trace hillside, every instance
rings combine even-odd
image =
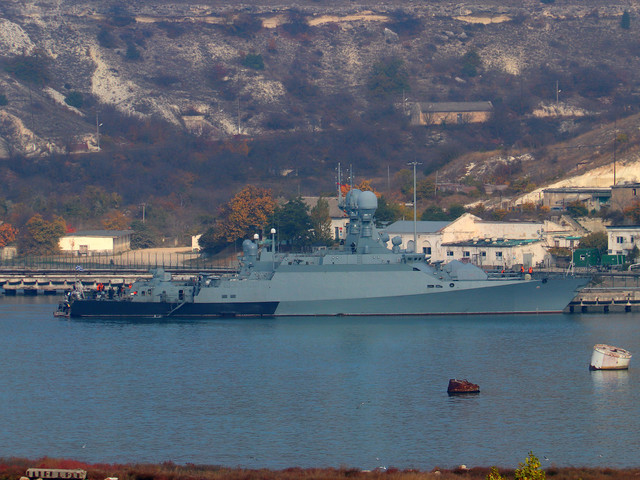
[[[292,6],[270,1],[239,4],[220,1],[140,1],[128,6],[116,1],[42,0],[31,2],[4,0],[0,5],[0,104],[0,157],[6,157],[0,176],[6,184],[18,182],[3,193],[4,199],[23,203],[36,194],[56,212],[71,201],[65,194],[84,202],[88,185],[119,195],[130,212],[142,202],[168,203],[193,213],[186,223],[195,228],[200,221],[195,218],[225,199],[244,182],[256,182],[282,193],[331,191],[336,163],[352,164],[357,176],[371,179],[390,194],[401,188],[394,174],[419,158],[424,174],[443,182],[489,184],[528,183],[536,188],[611,163],[615,137],[619,164],[636,165],[640,74],[640,10],[630,1],[483,2],[467,4],[449,2],[301,1]],[[491,100],[496,111],[488,124],[430,128],[409,126],[408,113],[415,102]],[[78,178],[64,176],[65,188],[47,182],[55,171],[79,173]],[[635,166],[617,178],[635,180]],[[44,168],[25,167],[22,163],[38,161]],[[187,228],[183,221],[175,223],[174,230]],[[297,177],[281,177],[282,172],[293,172]],[[625,12],[631,22],[622,27]]]

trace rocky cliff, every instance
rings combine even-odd
[[[1,154],[41,155],[67,151],[79,144],[96,151],[101,131],[108,134],[110,127],[101,120],[101,112],[108,107],[138,118],[160,118],[194,134],[216,139],[240,133],[257,137],[265,133],[340,129],[340,119],[325,113],[323,103],[339,103],[344,94],[356,99],[348,108],[365,110],[369,101],[367,86],[374,64],[388,58],[400,58],[408,71],[410,88],[390,101],[407,109],[412,102],[454,100],[487,100],[495,94],[496,82],[517,96],[523,82],[541,72],[616,72],[616,87],[635,92],[634,74],[640,71],[640,46],[634,22],[629,29],[620,28],[623,12],[639,18],[637,3],[620,0],[611,2],[570,0],[548,4],[537,1],[473,2],[388,2],[300,1],[291,6],[269,1],[251,2],[139,1],[135,2],[60,0],[4,0],[0,5],[0,51],[6,65],[15,67],[16,59],[31,58],[46,66],[46,80],[23,79],[8,67],[0,72],[0,92],[8,101],[0,109]],[[611,95],[587,95],[576,89],[569,91],[545,77],[531,109],[541,116],[577,116],[605,111],[611,103]],[[471,51],[479,56],[478,74],[465,76],[459,62]],[[80,95],[82,105],[67,101],[71,93]]]

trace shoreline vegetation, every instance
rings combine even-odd
[[[0,480],[18,480],[23,477],[28,468],[82,469],[87,471],[87,480],[102,480],[115,477],[119,480],[288,480],[339,480],[343,479],[384,480],[493,480],[546,480],[628,480],[640,478],[640,467],[618,469],[602,467],[585,468],[573,467],[551,467],[542,469],[531,464],[530,460],[534,458],[531,454],[526,463],[515,469],[488,467],[467,467],[463,465],[450,469],[433,468],[430,472],[410,469],[380,468],[370,471],[347,467],[333,468],[287,468],[283,470],[231,468],[213,465],[177,464],[168,461],[158,464],[91,464],[73,460],[48,458],[33,460],[21,458],[0,458]]]

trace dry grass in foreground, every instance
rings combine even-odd
[[[348,468],[331,468],[313,469],[289,468],[282,470],[229,468],[217,466],[197,465],[177,465],[170,462],[159,464],[89,464],[71,460],[47,458],[32,460],[17,458],[0,458],[0,480],[18,480],[25,475],[26,469],[31,467],[73,469],[79,468],[87,471],[87,480],[103,480],[109,477],[116,477],[120,480],[297,480],[339,480],[343,479],[384,480],[486,480],[491,471],[489,467],[446,469],[435,468],[431,471],[403,470],[391,468],[386,470],[366,471]],[[560,468],[552,467],[539,472],[549,480],[640,480],[640,468],[626,469],[596,468]],[[516,470],[499,468],[499,473],[504,480],[514,479]]]

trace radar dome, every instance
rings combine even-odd
[[[372,211],[369,213],[373,213],[377,208],[378,203],[377,198],[374,192],[368,191],[364,191],[359,194],[358,200],[358,206],[360,211]]]
[[[396,236],[392,238],[392,243],[394,246],[398,246],[402,244],[402,239],[400,236]]]
[[[358,189],[352,189],[347,193],[346,202],[349,208],[354,209],[356,209],[358,205],[359,197],[362,192]]]

